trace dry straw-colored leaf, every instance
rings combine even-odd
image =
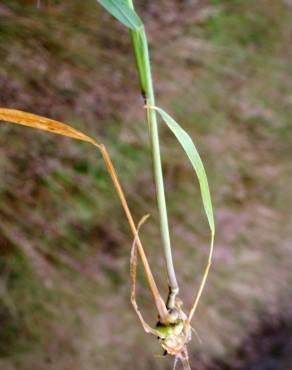
[[[83,133],[67,124],[40,116],[33,114],[17,110],[4,108],[0,108],[0,121],[3,121],[11,123],[39,129],[90,143],[99,149],[105,162],[108,171],[125,213],[133,235],[137,240],[137,246],[143,265],[151,292],[153,296],[161,321],[166,321],[167,311],[165,304],[159,292],[152,273],[140,239],[138,236],[138,232],[130,210],[128,206],[126,198],[108,152],[105,146],[96,142],[95,140]]]
[[[79,131],[68,125],[57,121],[40,116],[34,114],[12,109],[0,108],[0,119],[4,121],[17,124],[39,129],[61,135],[92,143],[93,144],[97,144],[93,139]]]

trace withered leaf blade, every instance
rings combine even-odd
[[[30,127],[39,129],[47,131],[64,136],[73,138],[79,140],[85,141],[94,144],[95,142],[93,139],[79,131],[68,125],[58,121],[50,119],[30,113],[25,112],[13,109],[0,108],[0,120],[12,123]]]
[[[159,336],[159,332],[148,325],[146,321],[144,319],[138,307],[138,305],[136,299],[136,286],[137,264],[137,243],[139,236],[139,231],[141,227],[145,222],[149,216],[150,215],[145,215],[140,221],[138,224],[137,229],[137,233],[132,244],[130,262],[130,270],[131,292],[131,302],[135,310],[146,333],[151,333],[156,336]],[[162,300],[163,304],[164,306],[164,302]],[[166,314],[167,316],[167,311]]]
[[[164,302],[159,292],[142,246],[135,223],[116,172],[111,160],[108,152],[105,146],[96,142],[96,141],[85,134],[64,123],[34,114],[13,109],[4,108],[0,108],[0,121],[5,121],[11,123],[30,127],[42,130],[83,141],[90,143],[99,149],[105,162],[108,171],[123,208],[125,213],[133,235],[137,240],[137,245],[151,292],[153,296],[158,312],[161,318],[165,319],[167,312]]]

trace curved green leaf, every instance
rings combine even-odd
[[[179,142],[183,148],[189,159],[197,175],[199,182],[204,209],[207,216],[208,222],[213,236],[215,233],[215,225],[214,220],[212,203],[209,188],[207,177],[202,161],[198,152],[191,138],[187,133],[171,116],[161,109],[156,107],[151,107],[159,113],[163,120],[176,137]]]
[[[107,11],[127,27],[131,29],[136,29],[143,25],[142,21],[135,11],[130,7],[127,0],[97,0]]]

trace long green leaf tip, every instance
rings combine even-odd
[[[208,221],[212,235],[213,237],[215,233],[215,225],[214,220],[212,203],[209,188],[207,177],[202,161],[198,152],[191,138],[188,134],[171,116],[161,109],[157,107],[151,107],[159,113],[163,120],[176,137],[179,142],[183,148],[189,159],[197,175],[199,182],[203,204],[204,208]]]
[[[142,26],[143,24],[142,20],[140,18],[137,14],[129,5],[127,1],[128,0],[97,0],[108,12],[122,23],[127,27],[131,29],[136,29]]]

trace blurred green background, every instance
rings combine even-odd
[[[189,349],[193,369],[292,370],[292,276],[291,272],[292,252],[292,195],[291,191],[292,105],[292,2],[288,0],[158,0],[136,0],[136,6],[148,29],[158,104],[170,112],[193,137],[201,153],[208,174],[214,202],[217,230],[213,269],[193,323],[202,341],[194,338]],[[172,359],[155,358],[161,351],[155,338],[144,333],[129,302],[129,256],[131,237],[124,215],[99,154],[88,145],[26,128],[22,128],[0,123],[0,170],[2,177],[0,188],[0,370],[18,370],[171,369]],[[148,136],[131,47],[127,30],[109,15],[93,0],[42,0],[38,10],[36,0],[0,0],[0,105],[29,111],[68,122],[92,135],[108,146],[136,219],[149,212],[152,216],[142,234],[152,268],[165,297],[167,290],[152,176]],[[208,230],[195,177],[179,146],[165,126],[161,125],[161,141],[168,205],[176,268],[181,287],[181,295],[188,310],[199,284],[208,253]],[[157,316],[141,270],[138,277],[139,304],[148,321],[154,324]]]

